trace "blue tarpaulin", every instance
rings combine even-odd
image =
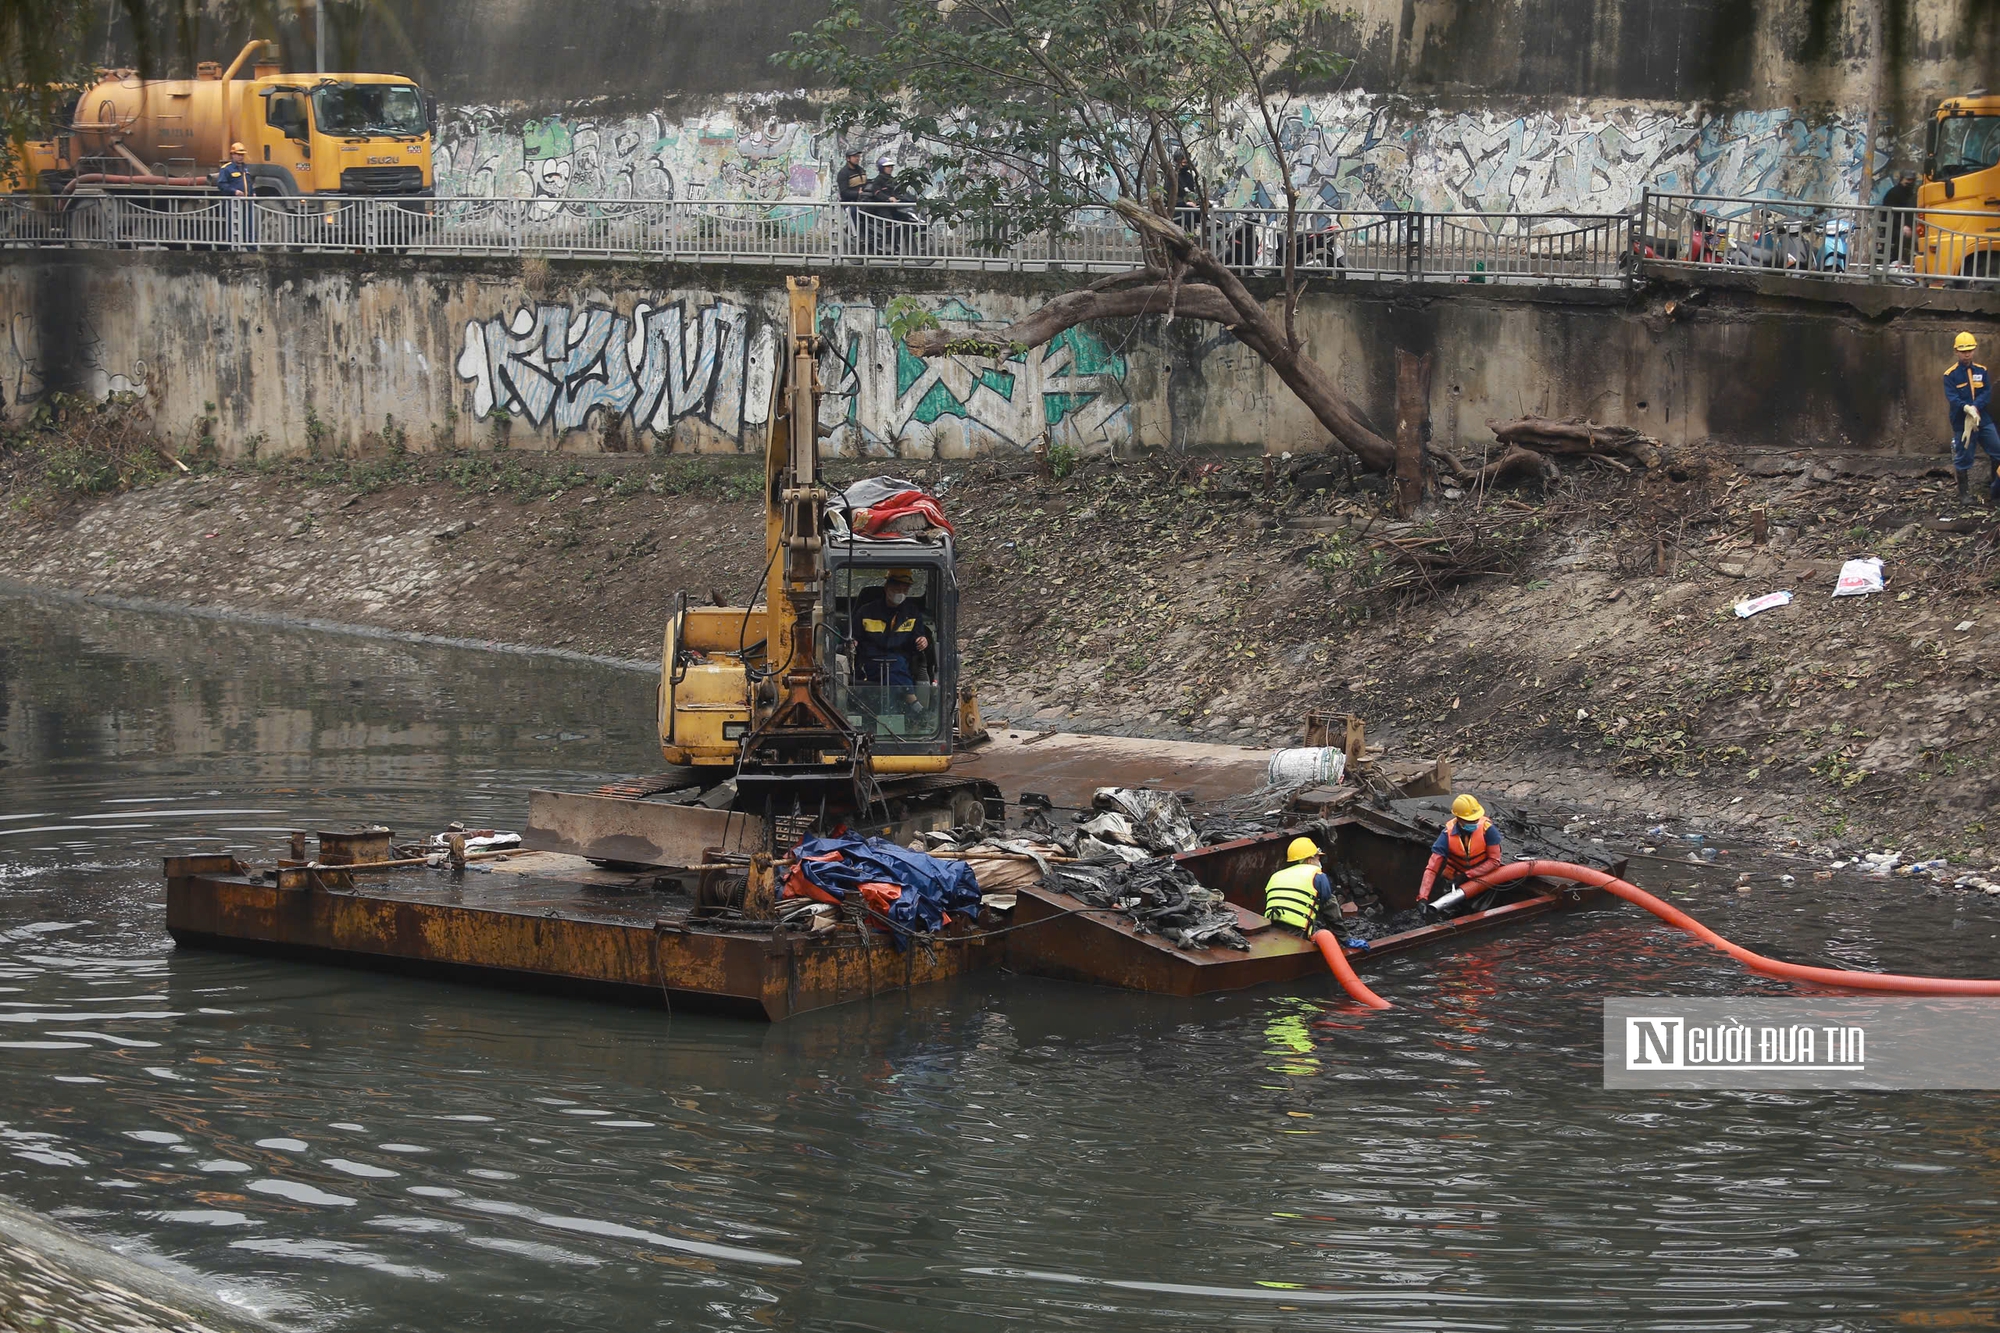
[[[840,899],[862,883],[875,882],[899,885],[903,892],[886,913],[892,922],[908,931],[933,932],[942,928],[946,913],[977,917],[981,893],[971,868],[963,861],[950,861],[915,852],[880,838],[837,837],[806,839],[797,850],[802,872],[813,884]],[[804,858],[840,853],[840,861],[813,861]]]

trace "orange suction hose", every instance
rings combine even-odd
[[[1385,1010],[1392,1007],[1362,982],[1347,960],[1341,945],[1330,930],[1321,929],[1314,932],[1311,938],[1331,970],[1350,997],[1372,1009]]]
[[[1530,860],[1503,865],[1475,882],[1488,888],[1530,876],[1555,878],[1598,887],[1646,910],[1733,957],[1754,972],[1781,979],[1844,989],[1920,995],[2000,996],[2000,980],[1938,978],[1853,971],[1805,966],[1764,957],[1725,939],[1684,912],[1625,881],[1590,867],[1554,861]],[[1343,956],[1337,965],[1338,945],[1330,937],[1319,946],[1351,995],[1363,999]],[[1364,1003],[1375,998],[1363,988]]]

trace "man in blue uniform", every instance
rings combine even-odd
[[[245,164],[245,147],[240,141],[230,145],[228,162],[216,172],[215,189],[226,198],[223,206],[227,241],[235,248],[254,241],[254,224],[251,217],[252,178]]]
[[[1989,418],[1991,386],[1988,370],[1974,360],[1978,344],[1970,331],[1957,334],[1954,343],[1957,361],[1943,375],[1952,431],[1952,444],[1958,496],[1963,500],[1968,494],[1970,472],[1977,448],[1983,450],[1996,468],[1988,487],[1987,504],[2000,504],[2000,432]]]
[[[891,569],[881,587],[867,594],[854,612],[852,635],[856,650],[855,675],[857,683],[878,687],[886,698],[899,701],[906,713],[914,713],[919,707],[915,686],[917,658],[931,646],[932,633],[921,610],[908,602],[914,577],[909,569]]]

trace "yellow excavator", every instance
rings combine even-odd
[[[715,849],[785,851],[805,834],[843,828],[905,840],[927,829],[974,826],[1004,818],[1001,792],[991,781],[951,774],[953,755],[986,739],[973,690],[959,681],[956,572],[952,539],[942,530],[883,538],[860,537],[822,473],[819,452],[820,356],[828,344],[817,326],[818,277],[787,278],[789,335],[773,383],[765,452],[766,562],[749,606],[697,606],[681,593],[663,636],[657,734],[669,773],[604,788],[589,798],[537,792],[529,820],[537,845],[624,863],[688,866]],[[926,647],[909,662],[909,685],[888,686],[856,660],[858,616],[894,573],[910,585],[905,603],[932,630]]]

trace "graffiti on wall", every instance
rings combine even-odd
[[[1653,107],[1514,114],[1393,110],[1377,99],[1359,95],[1305,103],[1280,129],[1306,207],[1445,212],[1618,212],[1630,206],[1644,190],[1825,200],[1858,198],[1866,148],[1860,119],[1811,119],[1786,110],[1707,115]],[[1223,203],[1243,208],[1280,203],[1276,159],[1239,120],[1220,136],[1211,155]]]
[[[614,425],[682,447],[753,446],[769,415],[779,331],[776,312],[720,300],[637,301],[627,313],[602,303],[522,305],[511,313],[467,322],[455,368],[477,420],[518,420],[549,434]],[[1028,349],[1002,365],[945,358],[921,361],[893,338],[878,307],[825,306],[822,419],[834,455],[933,457],[1029,447],[1044,435],[1091,450],[1129,444],[1132,431],[1125,356],[1085,329],[1071,330],[1042,348]],[[960,299],[950,299],[935,312],[952,326],[1003,326]]]
[[[148,367],[142,361],[123,369],[106,366],[105,342],[87,315],[78,312],[73,322],[57,332],[69,342],[58,377],[71,382],[65,388],[100,401],[114,394],[128,393],[143,397],[148,391]],[[15,409],[39,403],[50,394],[49,350],[43,346],[42,330],[34,316],[20,311],[10,320],[5,357],[4,378],[0,378],[0,409]]]
[[[1650,104],[1553,111],[1432,111],[1362,93],[1303,101],[1282,127],[1288,156],[1309,206],[1364,210],[1607,212],[1629,208],[1642,189],[1836,201],[1860,198],[1866,145],[1861,114],[1810,116],[1790,109],[1720,112]],[[464,108],[448,116],[439,130],[438,168],[441,193],[532,198],[815,200],[828,198],[842,144],[818,126],[776,118],[749,107],[678,120],[657,114],[613,120],[556,115],[514,124],[490,108]],[[1277,199],[1278,168],[1244,114],[1228,122],[1201,155],[1210,181],[1227,206],[1262,206]]]
[[[829,193],[834,150],[819,151],[817,128],[744,112],[675,119],[659,114],[612,119],[556,115],[515,124],[491,108],[469,107],[450,113],[440,124],[436,165],[440,193],[463,196],[562,199],[818,199]]]

